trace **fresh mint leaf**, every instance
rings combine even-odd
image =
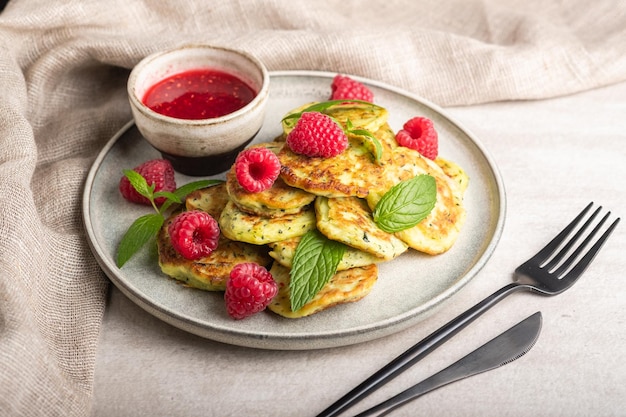
[[[116,263],[121,268],[134,254],[157,234],[164,222],[164,217],[159,213],[152,213],[140,217],[133,222],[123,237],[118,247]]]
[[[124,170],[123,173],[129,180],[134,189],[141,195],[151,200],[154,189],[154,187],[148,186],[147,182],[143,176],[137,172],[133,170]]]
[[[345,252],[345,247],[342,243],[328,239],[317,230],[311,230],[302,237],[296,249],[294,256],[289,287],[291,307],[292,311],[297,311],[314,298],[317,293],[327,284],[336,272],[337,267]]]
[[[178,198],[182,200],[184,198],[190,193],[199,189],[205,188],[214,185],[220,184],[224,182],[223,180],[212,179],[214,180],[201,180],[188,183],[178,188],[173,193],[178,196]]]
[[[393,233],[407,229],[416,225],[426,217],[431,212],[435,205],[437,194],[436,182],[433,176],[427,175],[419,175],[409,180],[403,181],[396,185],[386,192],[376,206],[373,212],[374,221],[379,228],[389,233]]]
[[[166,201],[170,200],[174,203],[181,203],[181,198],[178,197],[175,193],[167,191],[160,191],[154,193],[153,196],[154,199],[161,197],[165,197]]]

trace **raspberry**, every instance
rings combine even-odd
[[[168,227],[168,230],[173,248],[186,259],[193,260],[208,256],[217,247],[219,238],[220,230],[217,222],[212,216],[205,212],[200,210],[192,210],[178,214],[171,222]]]
[[[242,319],[265,309],[272,299],[277,293],[278,290],[277,285],[270,272],[262,266],[252,262],[238,264],[231,270],[229,279],[227,280],[224,298],[226,303],[227,311],[230,316],[236,319]]]
[[[287,144],[293,152],[311,157],[322,157],[329,158],[341,154],[348,146],[348,138],[340,125],[327,115],[317,112],[306,112],[301,115],[294,128],[288,135],[286,139]]]
[[[340,75],[336,75],[333,80],[331,87],[332,93],[331,100],[340,100],[344,99],[355,100],[360,100],[370,102],[374,102],[374,96],[371,90],[370,90],[363,84],[347,76]]]
[[[269,148],[252,148],[243,151],[239,154],[235,162],[235,167],[236,177],[240,185],[248,192],[255,193],[269,189],[273,184],[279,175],[281,167],[278,157]]]
[[[148,185],[155,185],[154,192],[163,191],[173,192],[176,188],[174,169],[169,161],[162,159],[154,159],[144,163],[132,169],[144,177]],[[119,189],[123,197],[129,201],[141,204],[151,205],[150,201],[136,191],[126,176],[122,176],[119,185]],[[159,197],[154,200],[157,205],[161,205],[166,199],[163,197]]]
[[[426,157],[433,160],[438,156],[438,135],[431,120],[424,117],[414,117],[405,123],[402,130],[397,133],[396,138],[397,142],[402,146],[416,150],[421,154]]]

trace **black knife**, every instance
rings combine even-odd
[[[354,417],[381,416],[420,396],[450,383],[490,370],[494,369],[513,361],[520,357],[530,350],[538,338],[541,330],[542,320],[541,312],[537,312],[519,323],[443,370],[393,397],[359,414]]]

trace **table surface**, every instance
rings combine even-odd
[[[438,308],[436,313],[410,329],[366,343],[332,349],[305,351],[270,351],[227,345],[194,336],[164,323],[137,307],[112,285],[102,326],[97,356],[92,416],[313,416],[399,354],[460,313],[510,281],[515,267],[538,249],[591,200],[622,216],[626,213],[626,196],[623,183],[626,178],[626,82],[578,94],[543,101],[507,102],[445,109],[449,114],[477,136],[494,158],[503,176],[507,198],[506,224],[500,242],[488,263],[468,285]],[[386,398],[449,365],[505,329],[538,310],[543,313],[543,330],[538,342],[528,354],[506,366],[439,389],[395,411],[392,416],[428,415],[433,416],[626,416],[626,345],[625,320],[626,226],[621,224],[583,277],[572,289],[552,299],[524,293],[509,297],[426,358],[345,414],[351,415]]]

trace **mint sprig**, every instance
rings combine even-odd
[[[373,210],[373,215],[374,221],[379,228],[389,233],[395,233],[413,227],[423,220],[432,210],[436,204],[437,190],[435,178],[429,175],[419,175],[408,180],[398,183],[385,193]]]
[[[292,311],[297,311],[314,298],[317,293],[327,284],[335,273],[339,264],[345,253],[345,245],[339,242],[328,239],[317,230],[311,230],[302,237],[294,254],[289,287],[290,291],[290,301]]]
[[[141,195],[147,198],[150,202],[156,213],[147,214],[140,217],[133,222],[124,235],[118,246],[116,261],[117,266],[120,268],[138,252],[142,247],[153,239],[161,228],[165,220],[165,214],[172,204],[181,204],[186,195],[195,190],[218,184],[224,182],[221,180],[204,180],[196,181],[183,185],[172,192],[164,191],[155,192],[155,188],[154,184],[149,185],[142,175],[133,170],[123,170],[124,174],[129,180],[134,189]],[[159,207],[154,200],[160,197],[164,197],[165,201]]]

